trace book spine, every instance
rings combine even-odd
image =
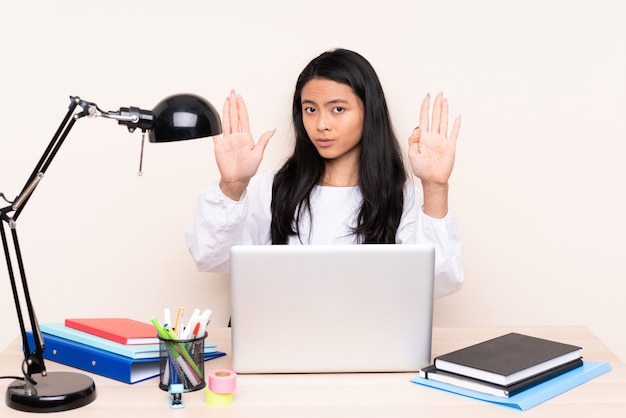
[[[83,370],[130,384],[135,382],[132,375],[133,360],[119,355],[101,350],[78,343],[60,338],[54,338],[54,336],[49,336],[45,342],[44,359],[53,361]],[[158,358],[154,362],[154,372],[150,377],[158,376],[159,370]],[[29,332],[27,337],[32,338],[32,333]]]

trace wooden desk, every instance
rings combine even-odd
[[[99,376],[89,374],[96,382],[98,397],[92,404],[75,410],[59,413],[68,417],[197,417],[371,417],[503,417],[510,416],[539,417],[626,417],[626,366],[594,335],[585,327],[489,327],[485,328],[435,328],[433,335],[433,356],[438,355],[512,331],[520,332],[583,346],[584,359],[591,361],[608,361],[614,367],[612,371],[527,411],[523,412],[416,385],[408,381],[417,373],[278,375],[239,375],[233,405],[212,408],[204,403],[204,390],[183,394],[184,408],[171,410],[168,405],[169,394],[158,388],[156,379],[129,385]],[[0,376],[19,374],[21,355],[20,345],[17,340],[0,355]],[[226,328],[210,328],[209,340],[217,344],[219,349],[228,353],[230,349],[230,330]],[[230,367],[230,356],[206,362],[206,370]],[[0,406],[0,417],[26,417],[25,413],[11,409],[3,402]],[[75,370],[48,360],[48,371]],[[0,388],[4,393],[11,380],[0,380]]]

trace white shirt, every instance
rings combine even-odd
[[[270,227],[271,221],[271,192],[275,170],[252,178],[244,195],[240,201],[233,201],[224,195],[216,182],[203,191],[198,198],[193,222],[186,230],[187,245],[199,271],[229,272],[230,248],[235,245],[271,245]],[[435,246],[435,297],[439,298],[459,290],[464,280],[461,262],[460,239],[456,222],[450,214],[441,219],[430,218],[422,212],[422,192],[408,181],[404,188],[404,201],[403,212],[396,236],[396,244],[430,244]],[[351,232],[351,227],[356,224],[356,217],[361,204],[361,195],[358,187],[334,187],[316,186],[311,193],[311,217],[305,215],[300,226],[301,237],[290,237],[289,244],[356,244],[356,238]]]

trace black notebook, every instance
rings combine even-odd
[[[436,357],[433,365],[438,369],[500,385],[507,386],[567,363],[581,358],[581,348],[577,346],[515,333],[511,333],[452,352]]]
[[[580,357],[579,359],[569,362],[541,373],[507,386],[499,385],[441,370],[437,370],[435,366],[430,366],[420,370],[420,377],[458,386],[467,389],[500,397],[510,397],[524,390],[528,389],[583,365],[583,361]]]

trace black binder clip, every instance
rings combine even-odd
[[[179,383],[180,384],[170,384],[168,391],[170,393],[170,397],[169,404],[172,409],[184,408],[184,403],[182,399],[182,395],[184,392],[184,385]]]

